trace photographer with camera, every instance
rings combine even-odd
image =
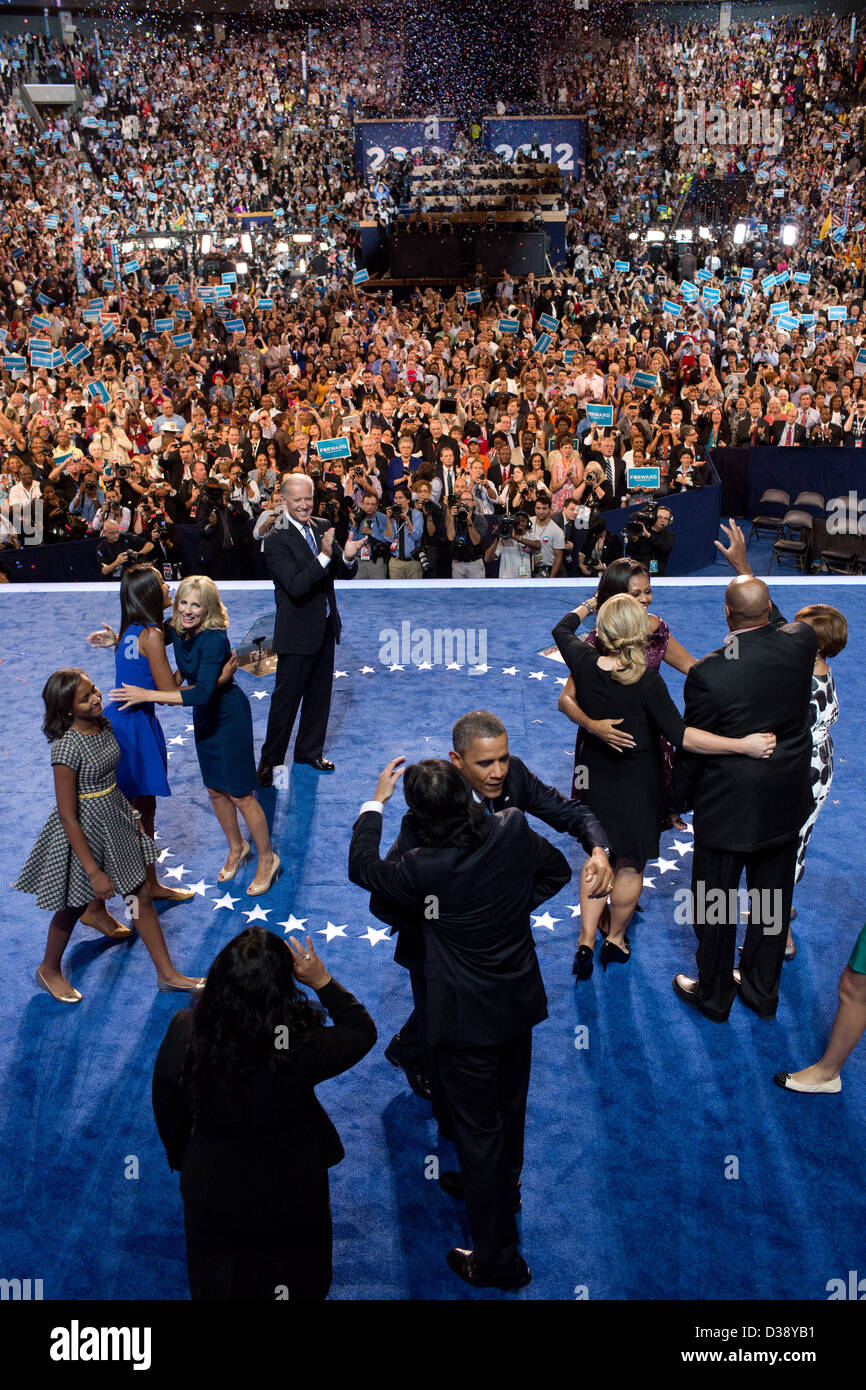
[[[669,528],[673,519],[671,509],[663,504],[652,503],[641,511],[630,517],[626,524],[626,555],[638,561],[645,566],[650,574],[664,576],[675,539]]]
[[[623,543],[619,536],[607,531],[605,518],[603,512],[597,512],[592,516],[579,548],[576,553],[577,573],[584,576],[601,575],[610,563],[623,557]]]
[[[593,511],[602,511],[615,509],[617,504],[614,497],[613,486],[606,476],[601,463],[597,461],[591,461],[587,466],[582,482],[574,488],[572,496],[581,506],[588,507]]]
[[[102,525],[102,537],[97,547],[96,554],[103,579],[119,580],[126,565],[144,559],[150,561],[154,546],[153,541],[149,539],[142,541],[141,537],[122,532],[116,513],[108,513]]]
[[[487,535],[487,524],[485,518],[474,511],[474,501],[471,489],[463,485],[459,488],[457,499],[445,510],[445,529],[451,557],[451,578],[485,578],[483,557],[486,549],[484,542]]]
[[[580,504],[574,496],[565,500],[561,511],[551,513],[552,521],[562,530],[564,538],[563,572],[570,577],[579,577],[583,572],[579,564],[581,549],[586,540],[589,520],[585,505]]]
[[[534,515],[527,536],[527,540],[541,543],[534,549],[533,562],[533,577],[547,577],[554,578],[562,576],[565,540],[563,532],[551,519],[551,508],[549,498],[536,497]]]
[[[68,504],[68,512],[74,516],[78,516],[87,528],[92,528],[96,516],[106,499],[105,493],[99,485],[98,475],[93,472],[86,472],[81,476],[79,488],[74,497]],[[61,493],[57,492],[58,499],[62,497]]]
[[[448,578],[450,574],[450,564],[445,536],[443,509],[433,499],[433,490],[437,479],[421,478],[416,476],[416,482],[414,496],[416,506],[420,511],[424,520],[424,527],[419,558],[421,559],[425,579]]]
[[[529,538],[529,518],[523,511],[510,515],[501,515],[493,518],[493,539],[484,556],[486,563],[499,562],[498,579],[531,578],[533,557],[541,548],[541,542]]]
[[[203,573],[214,579],[243,579],[249,577],[252,530],[251,519],[240,503],[230,503],[230,484],[226,481],[208,480],[204,500],[198,512],[200,561]]]
[[[417,579],[423,577],[423,566],[417,553],[422,543],[425,526],[422,513],[411,505],[412,500],[410,486],[400,483],[393,488],[393,504],[386,507],[387,522],[384,536],[390,547],[391,555],[388,566],[389,579]]]
[[[357,554],[357,580],[388,579],[388,563],[391,558],[391,546],[385,535],[388,522],[386,515],[378,509],[378,498],[371,489],[363,497],[358,508],[353,515],[348,534],[352,540],[361,542],[361,548]]]

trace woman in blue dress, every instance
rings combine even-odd
[[[220,675],[232,655],[227,635],[228,617],[215,584],[206,576],[192,576],[181,581],[174,599],[172,618],[172,640],[178,669],[174,680],[155,690],[124,683],[110,693],[122,711],[147,702],[192,707],[196,747],[203,781],[229,845],[228,858],[218,877],[220,882],[231,880],[250,854],[250,844],[241,834],[237,811],[241,811],[258,853],[257,872],[246,893],[251,897],[268,893],[282,866],[271,845],[266,818],[255,796],[256,778],[251,710],[248,698],[232,678],[220,685]]]

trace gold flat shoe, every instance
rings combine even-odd
[[[194,979],[192,983],[188,985],[178,985],[172,984],[158,980],[158,990],[161,992],[182,992],[199,993],[204,989],[205,983],[205,978]]]
[[[42,976],[39,969],[37,967],[35,979],[38,986],[43,990],[51,995],[56,1001],[66,1004],[76,1004],[81,1002],[83,995],[72,987],[72,993],[68,995],[61,995],[54,992]]]
[[[157,902],[164,901],[188,901],[194,898],[196,895],[190,891],[180,888],[176,889],[163,884],[157,884],[159,892],[153,893],[153,901]]]
[[[109,919],[115,923],[115,930],[107,931],[85,912],[79,919],[81,924],[98,931],[108,939],[118,941],[127,940],[134,935],[133,931],[128,927],[120,923],[109,914]]]

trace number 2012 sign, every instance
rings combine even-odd
[[[367,177],[377,175],[391,155],[404,159],[427,153],[438,154],[452,149],[459,127],[456,119],[442,119],[432,116],[424,120],[404,121],[373,120],[356,122],[354,128],[355,140],[354,155],[356,172]]]
[[[485,118],[482,123],[482,142],[485,148],[492,151],[508,163],[530,154],[532,148],[537,146],[543,159],[558,166],[562,174],[576,174],[585,163],[586,153],[586,120],[582,117],[538,117],[516,118]]]

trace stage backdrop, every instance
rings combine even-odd
[[[485,148],[498,154],[507,162],[511,162],[519,152],[528,153],[531,144],[538,144],[548,161],[557,164],[563,174],[579,174],[586,161],[586,120],[583,116],[540,116],[484,118],[482,122],[482,142]]]
[[[377,173],[389,155],[396,152],[406,155],[443,152],[452,148],[459,128],[458,120],[430,117],[425,120],[378,120],[356,121],[354,129],[355,133],[354,156],[356,172],[365,176]]]

